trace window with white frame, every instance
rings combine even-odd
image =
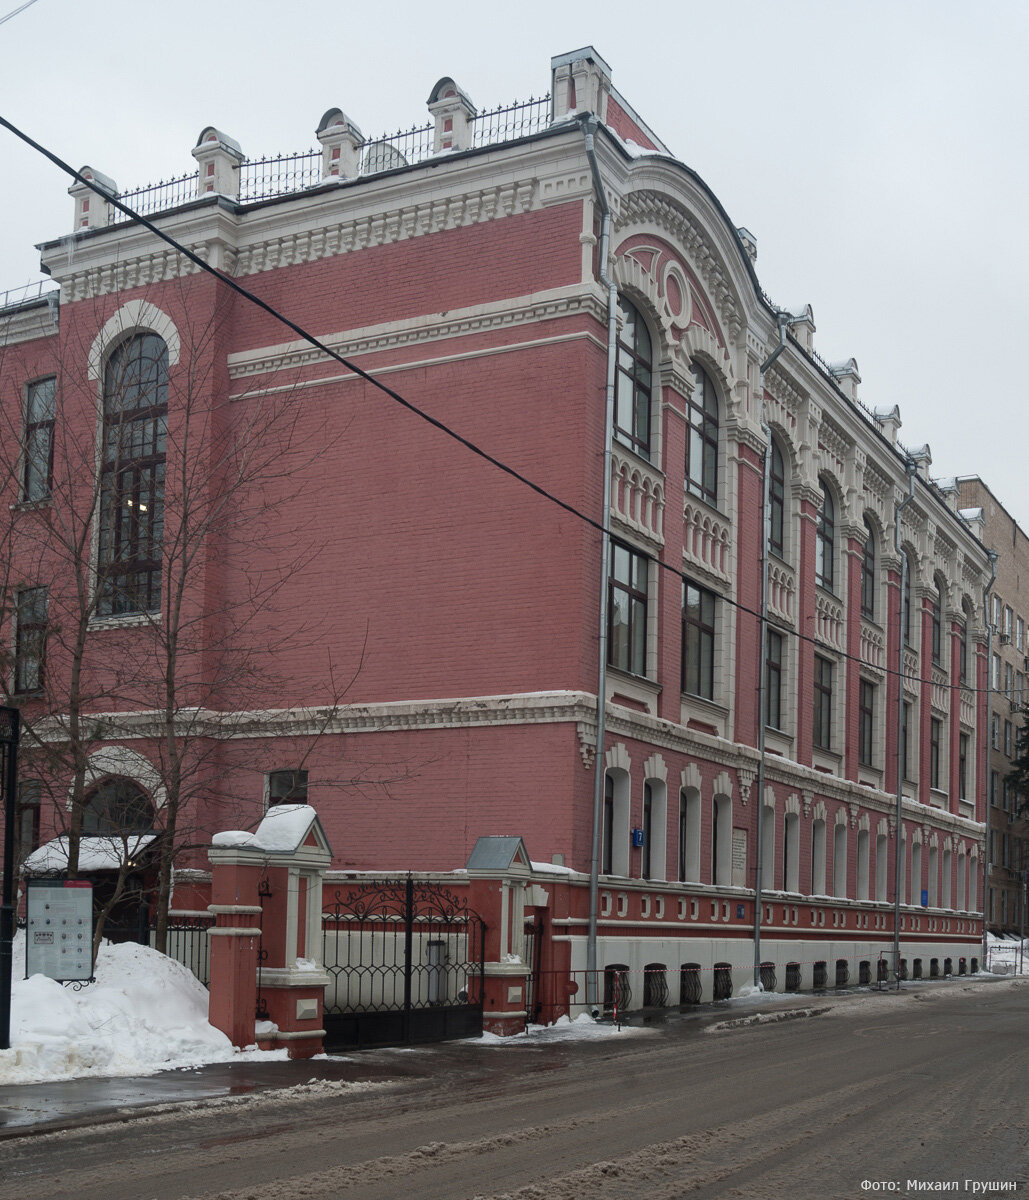
[[[713,506],[717,505],[718,488],[719,416],[717,392],[709,375],[698,363],[693,366],[694,386],[686,405],[688,422],[685,471],[686,492],[701,498]]]
[[[44,687],[47,628],[48,589],[44,586],[19,590],[15,597],[15,649],[13,690],[15,694],[22,695],[40,691]]]
[[[714,699],[714,675],[716,594],[684,578],[682,586],[682,638],[681,687],[683,692],[710,700]]]
[[[56,407],[56,378],[51,377],[28,384],[26,391],[24,419],[22,482],[21,497],[24,502],[37,502],[51,495]]]
[[[308,771],[304,769],[278,769],[268,773],[266,777],[266,795],[268,807],[283,804],[306,804],[308,800]]]
[[[609,578],[609,662],[611,666],[642,676],[646,674],[649,558],[621,543],[612,542]]]
[[[825,482],[821,481],[822,499],[818,514],[816,532],[816,559],[815,563],[816,583],[829,592],[834,592],[835,576],[834,568],[836,531],[835,506],[830,486]]]
[[[785,557],[786,503],[786,477],[784,457],[774,438],[770,440],[771,457],[769,483],[769,503],[770,515],[769,550],[781,558]]]
[[[623,297],[619,302],[622,319],[618,340],[618,368],[616,377],[614,431],[615,438],[646,460],[651,457],[651,419],[653,354],[650,335],[639,311]]]
[[[816,654],[814,664],[813,744],[817,749],[832,750],[833,680],[833,662]]]
[[[876,710],[876,684],[861,678],[859,685],[859,703],[858,707],[859,727],[859,765],[873,767],[874,749],[874,737]]]
[[[875,536],[869,519],[865,517],[865,523],[867,534],[863,550],[861,573],[861,615],[869,620],[875,620],[877,609],[877,573]]]

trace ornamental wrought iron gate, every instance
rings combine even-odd
[[[324,1016],[326,1050],[428,1042],[481,1035],[485,923],[460,894],[437,883],[407,878],[367,880],[326,888],[322,922],[324,966],[331,982],[326,986]]]

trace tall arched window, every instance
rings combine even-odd
[[[784,558],[785,543],[784,536],[785,514],[785,468],[782,454],[774,439],[770,443],[771,452],[769,498],[770,517],[769,550]]]
[[[876,615],[876,599],[877,585],[875,539],[874,533],[867,516],[865,522],[867,533],[863,551],[861,582],[861,615],[870,620],[874,620]]]
[[[816,544],[816,583],[830,592],[834,590],[835,519],[835,508],[831,490],[823,480],[822,485],[822,503],[818,514]]]
[[[121,343],[110,356],[104,373],[100,516],[98,560],[98,615],[107,616],[156,611],[160,607],[165,457],[167,427],[168,351],[163,339],[151,333],[140,333]]]
[[[651,452],[651,433],[650,429],[652,374],[652,348],[650,336],[644,321],[635,307],[625,299],[619,299],[622,322],[618,344],[618,368],[616,382],[614,436],[642,457],[649,460]]]
[[[717,474],[719,427],[717,394],[712,381],[700,365],[693,367],[695,385],[691,396],[687,403],[688,426],[685,471],[687,492],[703,499],[714,506],[717,502]]]
[[[941,577],[937,575],[934,580],[934,591],[931,601],[931,650],[933,664],[941,665],[942,647],[942,600],[944,585]]]

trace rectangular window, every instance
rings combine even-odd
[[[306,804],[308,799],[308,773],[306,769],[282,769],[267,773],[266,782],[268,806],[283,804]]]
[[[642,676],[646,675],[646,645],[649,559],[620,543],[612,543],[609,582],[609,662],[611,666]]]
[[[1006,696],[1010,699],[1013,693],[1014,681],[1013,667],[1010,663],[1006,663],[1004,669],[1004,691]]]
[[[782,729],[782,706],[783,636],[769,629],[767,636],[766,661],[766,709],[765,718],[767,726],[777,729]]]
[[[992,806],[997,807],[999,795],[999,775],[997,771],[991,771],[990,778],[990,802]]]
[[[1002,805],[1003,811],[1008,812],[1010,811],[1010,786],[1008,780],[1005,778],[1002,783]]]
[[[991,742],[992,748],[996,750],[1000,748],[1000,719],[998,714],[994,713],[991,718]]]
[[[930,775],[930,787],[936,789],[940,788],[940,755],[942,731],[942,722],[936,718],[930,718],[930,761],[929,765]]]
[[[968,656],[967,625],[962,625],[960,632],[959,651],[959,665],[960,681],[966,684],[968,677]]]
[[[995,628],[999,628],[1001,607],[1001,601],[999,596],[995,594],[991,597],[992,617],[991,622]]]
[[[967,769],[969,745],[969,735],[962,733],[959,737],[959,760],[958,765],[959,799],[967,799]]]
[[[1012,724],[1010,720],[1004,720],[1004,754],[1010,758],[1012,754]]]
[[[715,594],[684,579],[682,589],[682,640],[681,691],[712,700],[714,695]]]
[[[911,702],[905,701],[902,705],[902,712],[900,736],[901,744],[901,754],[902,774],[904,779],[910,780],[909,731],[911,719]]]
[[[1000,659],[998,655],[994,654],[992,660],[992,681],[991,686],[994,691],[1000,691],[1000,686],[1001,673],[1000,666]]]
[[[1006,606],[1004,610],[1004,622],[1003,631],[1006,637],[1011,638],[1013,626],[1013,612],[1010,606]]]
[[[14,857],[16,868],[39,844],[42,785],[39,780],[25,780],[18,784],[17,799],[15,810],[15,852]]]
[[[51,494],[56,400],[56,378],[48,378],[28,385],[26,397],[23,450],[22,498],[26,503],[47,498]]]
[[[1023,650],[1024,640],[1024,620],[1019,616],[1016,620],[1015,631],[1015,639],[1016,649],[1020,654]]]
[[[859,685],[859,763],[864,766],[873,766],[873,757],[876,688],[874,684],[862,679]]]
[[[47,590],[44,586],[19,591],[16,596],[15,631],[15,657],[14,690],[16,694],[36,692],[43,688],[45,664]]]
[[[833,663],[829,660],[815,655],[814,669],[813,743],[815,747],[827,750],[831,749],[832,737],[831,729],[832,721],[832,697]]]

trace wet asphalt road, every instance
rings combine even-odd
[[[775,1022],[777,1005],[718,1013],[667,1023],[658,1031],[583,1043],[494,1047],[463,1043],[411,1051],[378,1051],[336,1061],[195,1073],[189,1106],[166,1112],[108,1112],[109,1122],[0,1141],[0,1198],[212,1200],[465,1200],[674,1200],[678,1197],[815,1198],[926,1194],[925,1185],[956,1184],[956,1194],[973,1195],[972,1184],[1016,1184],[1014,1193],[1029,1196],[1029,983],[953,983],[945,986],[800,1003],[811,1015]],[[111,1102],[141,1086],[139,1081],[111,1081]],[[173,1078],[160,1076],[160,1099],[178,1101]],[[0,1094],[0,1108],[11,1109],[10,1092],[10,1088]],[[300,1083],[290,1092],[263,1090]],[[63,1121],[85,1119],[66,1110]]]

